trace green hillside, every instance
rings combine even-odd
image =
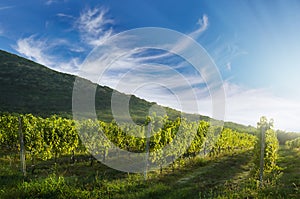
[[[76,77],[72,75],[61,73],[50,69],[44,66],[16,55],[5,52],[0,50],[0,112],[21,113],[30,113],[46,117],[55,114],[66,117],[70,117],[72,113],[72,95],[73,85]],[[96,105],[96,109],[99,119],[107,121],[112,120],[111,111],[111,96],[113,89],[103,86],[97,86],[95,103]],[[134,96],[130,96],[130,112],[132,117],[137,121],[143,120],[148,112],[149,108],[154,104]],[[167,111],[171,117],[175,117],[181,114],[177,111],[167,108]],[[121,93],[120,93],[120,95],[126,95]]]
[[[72,114],[72,94],[73,86],[76,76],[58,72],[19,56],[0,50],[0,112],[19,113],[30,113],[45,117],[55,114],[70,118]],[[111,96],[114,89],[104,86],[97,85],[95,104],[98,118],[105,121],[110,121],[113,119],[111,111]],[[133,96],[130,96],[130,113],[132,118],[137,122],[143,122],[151,106],[155,104]],[[225,123],[225,126],[236,130],[249,132],[253,130],[252,128],[234,123]],[[190,120],[195,120],[199,119],[208,121],[210,118],[206,116],[202,116],[194,114],[184,114],[184,116]],[[169,117],[173,119],[180,116],[180,112],[170,108],[165,107]],[[119,93],[122,97],[126,94]]]

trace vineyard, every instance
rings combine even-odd
[[[150,129],[151,136],[149,142],[149,153],[158,150],[172,142],[178,132],[183,131],[185,136],[189,136],[193,135],[193,139],[190,143],[186,151],[183,151],[187,145],[187,139],[181,139],[176,143],[177,151],[182,151],[182,157],[186,157],[195,156],[200,153],[212,155],[216,155],[238,149],[246,150],[254,146],[256,138],[252,135],[244,133],[239,133],[230,129],[223,129],[219,136],[212,136],[218,132],[219,128],[210,127],[209,122],[200,121],[199,123],[193,122],[189,122],[185,119],[178,118],[174,121],[170,120],[166,117],[162,118],[150,118],[147,120],[152,121],[149,130],[148,125],[141,126],[126,124],[119,125],[115,122],[107,123],[101,121],[91,120],[85,120],[77,123],[72,120],[54,116],[45,119],[28,114],[19,116],[9,115],[0,116],[1,125],[0,130],[0,145],[12,151],[20,151],[20,141],[19,136],[20,130],[23,134],[25,150],[26,150],[26,159],[30,159],[34,162],[35,159],[45,160],[53,158],[56,159],[62,155],[87,154],[91,152],[102,155],[103,160],[109,153],[108,149],[113,150],[110,144],[122,149],[134,152],[145,152],[147,139],[145,136]],[[110,142],[101,135],[103,132]],[[167,154],[167,156],[175,156],[175,154]],[[210,139],[205,139],[210,136]],[[82,140],[86,141],[83,144]]]
[[[300,146],[300,138],[295,138],[297,139],[290,140],[286,142],[286,144],[289,148],[294,149],[298,148],[299,150]]]
[[[18,197],[33,197],[36,193],[40,198],[54,191],[57,197],[62,197],[60,193],[69,193],[69,197],[88,198],[123,198],[123,191],[135,187],[137,194],[141,194],[139,186],[155,192],[159,189],[170,189],[163,183],[169,180],[178,182],[178,178],[194,180],[196,174],[202,175],[206,168],[208,173],[218,170],[210,174],[223,173],[220,165],[233,165],[243,163],[248,167],[248,179],[241,183],[241,187],[234,187],[243,194],[258,195],[257,189],[266,190],[275,185],[283,170],[278,164],[279,143],[276,136],[276,132],[272,129],[273,122],[262,117],[258,125],[258,130],[252,134],[240,132],[227,128],[222,129],[218,126],[213,126],[206,121],[191,122],[184,118],[179,118],[171,121],[167,116],[161,117],[152,116],[147,118],[145,124],[140,126],[131,124],[93,120],[76,121],[56,116],[45,118],[34,116],[30,114],[24,115],[17,115],[7,114],[0,117],[0,145],[2,152],[1,162],[5,159],[10,161],[0,171],[7,171],[13,175],[20,176],[18,187],[0,186],[0,197],[9,197],[10,190],[15,190]],[[148,172],[147,180],[142,174],[132,174],[115,171],[102,164],[113,158],[125,158],[115,150],[116,147],[134,153],[150,152],[149,165],[161,162],[159,171]],[[228,190],[227,185],[221,189],[219,185],[204,185],[211,188],[200,191],[193,186],[191,194],[198,190],[195,196],[205,198],[218,197],[222,195],[227,195],[231,197],[242,197]],[[21,177],[19,154],[22,148],[22,143],[25,151],[25,162],[27,177]],[[285,143],[290,148],[299,148],[299,138]],[[162,152],[162,148],[172,143],[176,142],[174,151]],[[124,197],[133,198],[138,195],[126,193]],[[172,159],[171,164],[164,165],[166,159]],[[79,178],[89,176],[82,182]],[[51,190],[46,189],[44,186],[52,186]],[[249,193],[249,189],[257,192]],[[189,170],[195,171],[189,175]],[[154,194],[153,199],[159,196]],[[176,139],[179,134],[181,139]],[[179,151],[181,156],[176,156]],[[190,177],[182,177],[186,174]],[[43,183],[36,183],[42,180]],[[84,168],[92,171],[88,172]],[[239,167],[237,171],[242,171]],[[176,182],[173,186],[178,186]]]

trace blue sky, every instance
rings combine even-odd
[[[276,128],[291,131],[300,131],[300,102],[299,75],[300,71],[300,2],[295,0],[285,1],[262,1],[258,0],[248,1],[206,1],[192,0],[187,2],[181,1],[162,0],[143,1],[145,0],[105,1],[53,0],[37,1],[29,0],[25,2],[11,0],[0,2],[0,49],[14,53],[33,60],[56,70],[74,74],[78,74],[82,63],[91,50],[105,42],[111,37],[121,32],[135,28],[148,27],[161,27],[175,30],[190,36],[203,46],[214,61],[219,70],[223,80],[226,96],[226,120],[255,125],[261,115],[274,118]],[[191,69],[190,65],[173,55],[162,59],[148,59],[144,63],[148,68],[147,72],[153,74],[160,68],[165,68],[169,66],[170,71],[165,70],[157,80],[164,79],[168,76],[173,79],[172,89],[164,89],[160,86],[149,85],[136,89],[133,93],[143,98],[180,109],[171,91],[175,91],[184,95],[187,87],[176,82],[172,72],[174,68],[189,80],[199,99],[200,106],[199,113],[211,116],[211,107],[209,93],[203,85],[203,79]],[[116,87],[122,73],[120,69],[127,71],[135,67],[135,63],[141,63],[138,54],[134,54],[137,60],[127,57],[114,66],[111,71],[107,72],[100,83],[112,87]],[[127,73],[128,78],[133,79],[131,87],[128,81],[126,86],[120,87],[121,92],[129,92],[126,88],[134,88],[138,84],[145,83],[149,77],[139,73],[136,67],[131,73]],[[156,51],[151,51],[146,57],[153,55]],[[181,63],[185,66],[176,68]],[[193,112],[192,108],[188,112]]]

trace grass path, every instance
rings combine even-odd
[[[247,151],[241,153],[220,157],[214,160],[209,161],[207,165],[197,168],[188,172],[183,176],[175,181],[175,183],[170,183],[171,191],[166,194],[162,198],[188,198],[213,197],[212,193],[218,195],[223,193],[218,192],[218,189],[226,184],[235,185],[248,176],[251,165],[251,152]]]
[[[172,173],[166,173],[158,178],[149,179],[143,188],[139,189],[134,192],[126,193],[112,198],[136,198],[145,199],[149,198],[154,199],[180,199],[185,198],[189,199],[208,198],[214,198],[215,194],[222,195],[222,192],[218,191],[226,184],[232,186],[233,184],[237,185],[242,180],[248,176],[251,165],[251,151],[240,152],[235,154],[204,160],[199,159],[191,165],[186,165]]]
[[[192,168],[181,175],[173,178],[169,177],[169,182],[167,181],[168,177],[163,181],[166,187],[159,192],[156,192],[155,197],[168,199],[169,198],[229,198],[233,197],[235,198],[239,196],[243,198],[281,198],[296,199],[300,198],[300,150],[289,149],[284,146],[280,146],[278,162],[278,166],[282,168],[281,172],[278,176],[278,181],[274,184],[267,184],[265,188],[261,190],[253,184],[253,182],[249,181],[251,167],[252,167],[251,158],[251,152],[249,151],[237,154],[222,157],[209,161],[206,165]],[[224,196],[224,191],[226,192]]]
[[[300,198],[300,149],[289,149],[285,146],[281,146],[279,152],[278,166],[280,166],[283,170],[281,176],[280,176],[278,185],[277,189],[280,189],[282,193],[286,194],[290,198]]]
[[[249,174],[250,166],[251,165],[249,161],[250,159],[250,152],[245,152],[236,155],[221,157],[218,159],[203,167],[200,167],[185,176],[177,181],[178,184],[182,184],[187,183],[198,178],[205,178],[203,177],[210,178],[216,176],[218,181],[223,181],[232,180],[235,182],[237,182],[245,177]]]

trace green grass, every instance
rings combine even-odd
[[[259,186],[259,182],[252,178],[243,177],[237,184],[234,178],[228,183],[220,188],[223,193],[218,196],[213,198],[289,198],[287,199],[296,198],[300,198],[300,189],[299,191],[300,183],[300,158],[299,160],[300,154],[299,148],[298,150],[287,149],[285,146],[280,146],[279,153],[278,165],[281,169],[272,181],[268,181],[264,182],[264,185],[261,189]]]
[[[266,183],[264,187],[260,189],[257,181],[251,178],[250,173],[252,166],[251,158],[252,156],[252,151],[242,151],[213,158],[203,158],[197,157],[193,159],[187,159],[183,161],[177,161],[174,173],[171,166],[163,169],[163,172],[149,172],[147,181],[142,174],[129,174],[111,169],[100,163],[95,163],[91,167],[89,161],[78,162],[73,165],[67,162],[62,164],[53,165],[53,160],[37,162],[37,165],[47,165],[49,169],[37,169],[34,174],[28,173],[27,177],[24,178],[19,170],[19,162],[17,156],[2,152],[0,155],[0,198],[115,198],[119,199],[124,198],[132,199],[139,198],[207,198],[299,198],[300,194],[299,189],[300,184],[299,182],[300,154],[299,150],[292,150],[282,147],[279,152],[278,165],[284,169],[275,181],[271,183]],[[70,157],[63,157],[59,160],[66,159]]]
[[[283,168],[283,171],[281,176],[279,180],[278,181],[278,186],[277,188],[281,190],[284,194],[291,196],[291,197],[300,198],[300,149],[289,149],[285,147],[281,147],[279,154],[280,156],[278,162],[279,166]]]

